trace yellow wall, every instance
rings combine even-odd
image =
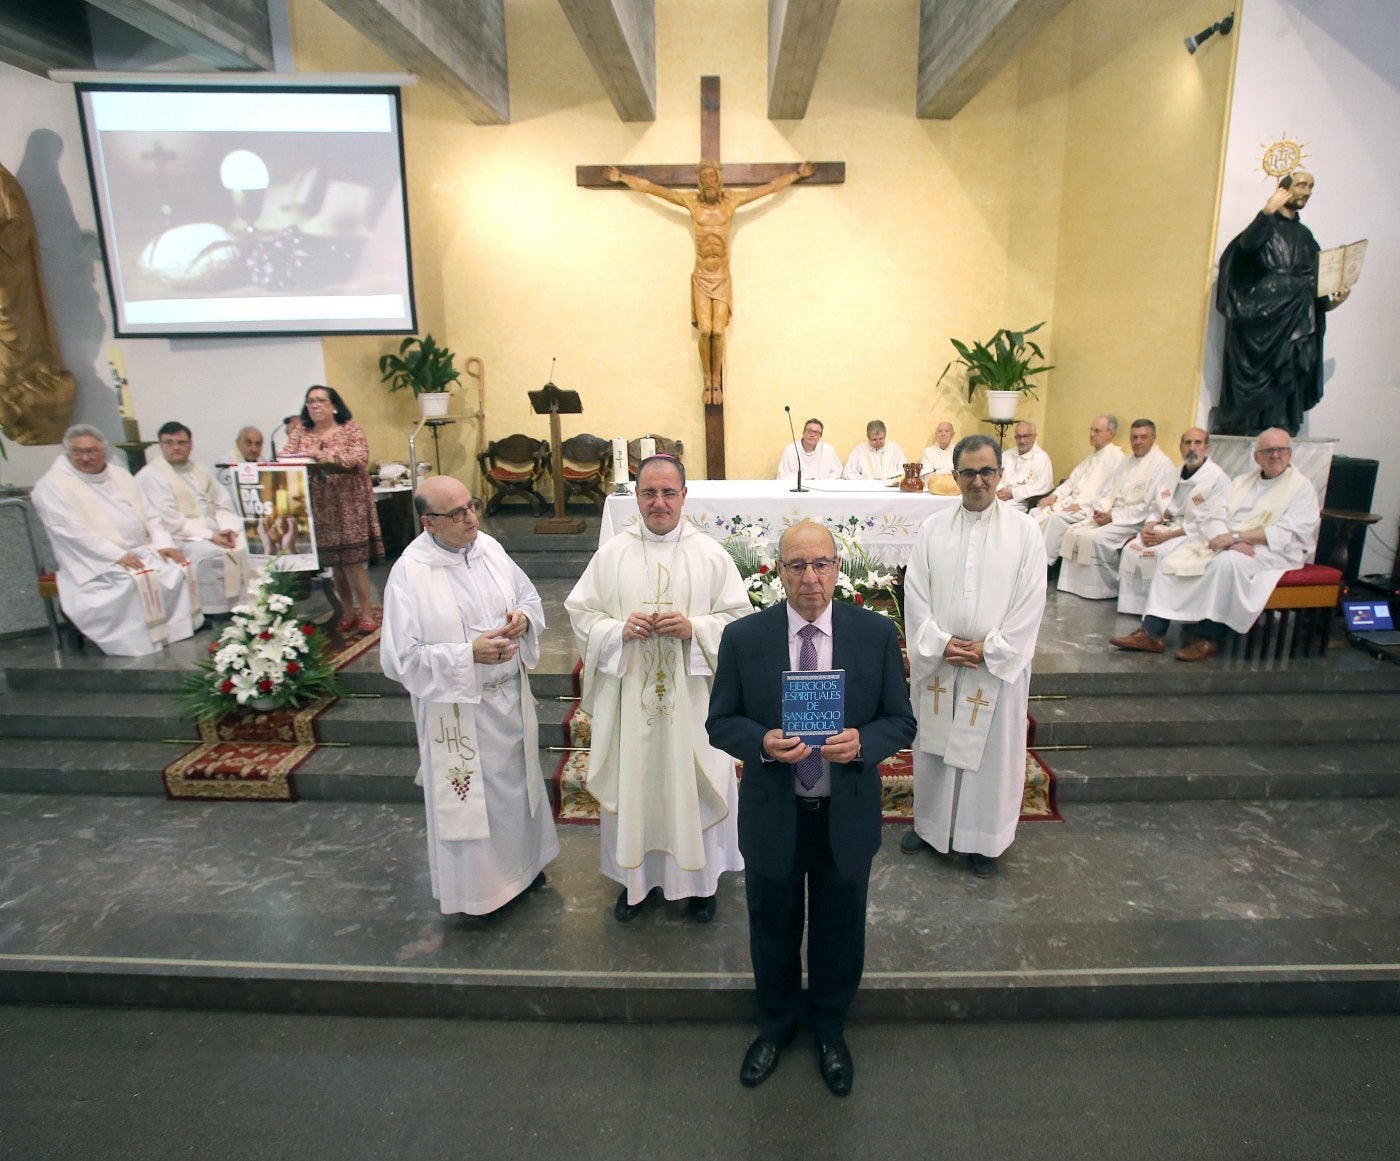
[[[915,457],[941,417],[971,432],[980,413],[936,380],[952,353],[948,336],[985,337],[998,327],[1049,320],[1050,388],[1022,412],[1048,421],[1044,436],[1064,471],[1080,453],[1070,433],[1104,390],[1131,390],[1164,421],[1193,400],[1203,312],[1157,309],[1157,302],[1199,301],[1204,285],[1226,83],[1182,50],[1181,36],[1214,18],[1201,3],[1166,4],[1174,17],[1124,18],[1108,0],[1075,0],[1022,56],[949,123],[914,118],[918,5],[849,0],[841,6],[805,120],[773,123],[766,116],[766,5],[758,0],[670,0],[657,6],[658,120],[641,124],[620,123],[554,0],[513,0],[508,6],[512,124],[479,128],[427,83],[405,90],[406,142],[419,326],[487,368],[486,438],[522,431],[547,436],[547,424],[529,413],[525,393],[548,379],[581,392],[587,413],[563,429],[633,437],[650,430],[684,438],[691,472],[703,475],[703,415],[687,294],[692,252],[687,220],[675,209],[631,193],[577,189],[575,164],[686,162],[698,155],[698,84],[702,72],[723,78],[722,156],[729,161],[844,160],[845,185],[797,188],[742,210],[732,239],[735,306],[725,381],[729,476],[770,476],[785,437],[784,402],[802,419],[816,413],[843,457],[876,415]],[[411,398],[383,394],[373,362],[395,339],[326,339],[327,374],[367,425],[377,458],[400,457],[415,414]],[[396,71],[395,64],[314,0],[294,0],[292,14],[298,68],[308,71]],[[1190,109],[1170,109],[1145,90],[1180,73],[1197,79]],[[465,476],[476,430],[462,425],[444,440],[444,467]],[[1150,318],[1151,359],[1135,354],[1144,338],[1141,317]],[[1137,285],[1154,270],[1150,295]]]

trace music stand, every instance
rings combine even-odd
[[[565,513],[566,499],[561,448],[560,414],[580,414],[584,411],[578,391],[561,389],[551,381],[541,389],[527,393],[533,411],[537,414],[548,414],[550,418],[550,438],[552,473],[554,492],[554,515],[536,520],[535,534],[576,534],[586,530],[586,521],[578,517],[568,517]]]

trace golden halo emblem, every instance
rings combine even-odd
[[[1285,134],[1279,139],[1264,146],[1260,162],[1262,171],[1272,178],[1280,178],[1300,168],[1305,155],[1303,143],[1290,138]]]

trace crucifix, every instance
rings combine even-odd
[[[705,417],[707,477],[725,479],[723,388],[724,335],[733,309],[729,267],[729,234],[735,208],[786,188],[800,179],[808,184],[843,184],[845,171],[844,162],[788,164],[737,164],[720,169],[720,77],[701,77],[701,165],[639,165],[624,173],[614,166],[576,166],[576,184],[585,188],[608,189],[621,187],[651,195],[686,209],[692,217],[696,249],[696,264],[692,279],[692,316],[699,335]],[[727,192],[723,186],[744,187],[742,193]],[[698,193],[678,193],[680,188],[695,188]]]
[[[973,696],[967,697],[964,700],[973,706],[969,725],[975,726],[979,709],[988,706],[992,704],[981,696],[983,692],[980,687]]]

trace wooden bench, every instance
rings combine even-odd
[[[1280,579],[1259,617],[1246,635],[1232,634],[1234,651],[1243,643],[1243,655],[1246,660],[1288,657],[1308,657],[1328,650],[1331,624],[1340,595],[1342,574],[1338,569],[1318,564],[1308,564],[1285,573]]]

